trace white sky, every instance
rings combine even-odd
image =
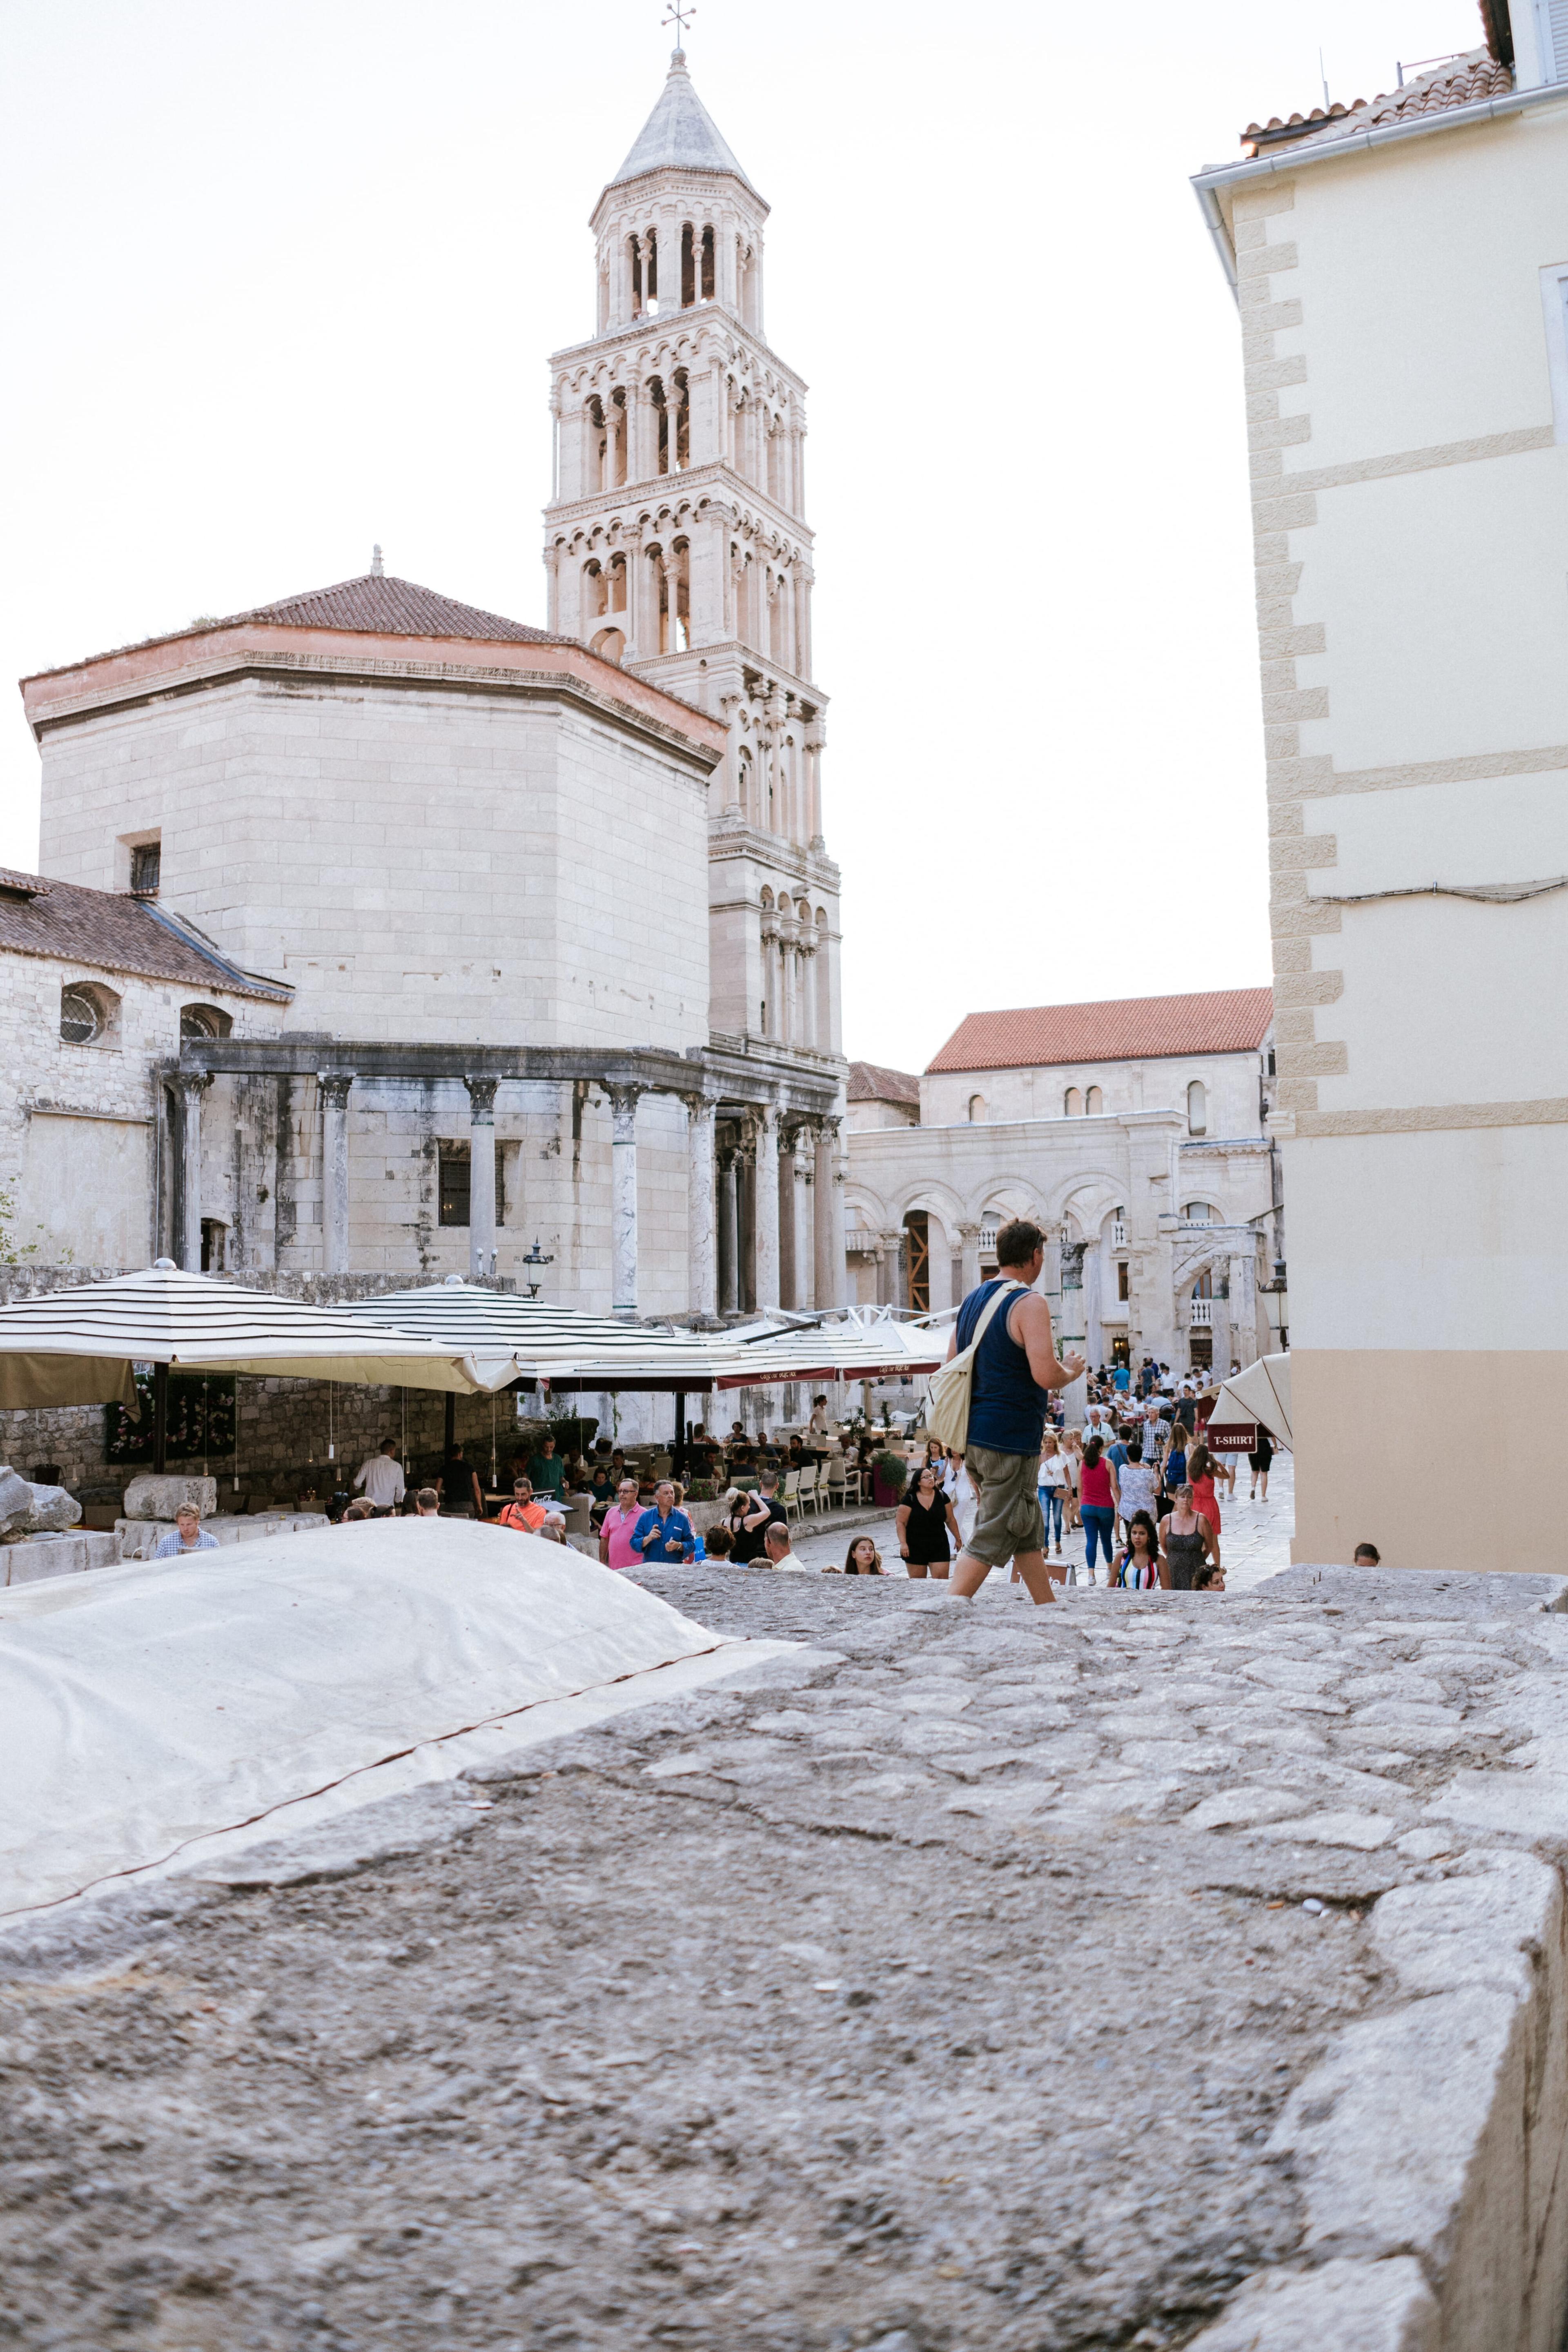
[[[965,12],[908,0],[838,0],[833,10],[701,0],[687,46],[697,89],[773,210],[767,249],[767,335],[812,385],[806,497],[816,535],[816,667],[832,703],[825,784],[827,844],[844,868],[847,1052],[918,1069],[969,1009],[1267,982],[1265,832],[1237,315],[1186,178],[1236,153],[1244,123],[1319,102],[1318,44],[1335,99],[1393,88],[1397,57],[1428,58],[1479,40],[1474,0],[1206,0],[1202,8],[1004,0]],[[659,1],[411,0],[5,0],[0,170],[6,212],[0,678],[361,572],[379,539],[391,571],[527,621],[544,619],[540,510],[549,488],[546,353],[592,332],[591,206],[658,97],[670,44]],[[10,695],[0,736],[0,863],[37,864],[37,752]]]

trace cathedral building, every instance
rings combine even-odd
[[[810,680],[810,536],[802,515],[803,383],[763,340],[763,203],[701,106],[679,52],[653,114],[593,214],[595,336],[552,361],[557,460],[546,538],[550,622],[535,628],[373,568],[363,576],[27,678],[22,691],[42,758],[41,875],[6,877],[0,932],[11,1071],[0,1086],[0,1179],[15,1238],[53,1262],[142,1264],[156,1255],[251,1276],[540,1277],[563,1303],[641,1315],[840,1304],[844,1293],[837,871],[825,852],[821,803],[822,698]],[[61,1193],[62,1136],[76,1175]]]

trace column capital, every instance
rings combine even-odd
[[[197,1098],[209,1088],[214,1082],[215,1074],[210,1072],[181,1072],[178,1076],[178,1084],[182,1094],[187,1101]]]
[[[695,1120],[710,1120],[716,1118],[718,1106],[716,1097],[701,1091],[692,1091],[682,1094],[680,1098],[685,1105],[689,1118]]]
[[[635,1082],[610,1082],[606,1087],[614,1111],[620,1113],[634,1110],[642,1094],[648,1090],[644,1085]]]
[[[465,1075],[464,1083],[469,1096],[471,1118],[475,1119],[493,1119],[495,1097],[500,1080],[494,1077]]]
[[[321,1071],[317,1075],[324,1106],[336,1110],[346,1110],[349,1094],[356,1076],[355,1072]]]

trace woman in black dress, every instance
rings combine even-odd
[[[945,1580],[952,1555],[963,1545],[952,1502],[941,1486],[937,1471],[928,1463],[921,1465],[897,1512],[897,1532],[900,1549],[910,1578],[923,1580],[929,1575]]]

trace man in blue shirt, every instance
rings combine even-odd
[[[664,1481],[657,1487],[655,1506],[643,1512],[631,1536],[631,1544],[646,1563],[689,1563],[695,1557],[696,1533],[685,1513],[676,1508],[673,1482]]]
[[[161,1538],[153,1554],[153,1559],[166,1559],[202,1550],[219,1549],[217,1539],[200,1526],[200,1516],[195,1506],[187,1505],[180,1508],[176,1515],[175,1530]]]

